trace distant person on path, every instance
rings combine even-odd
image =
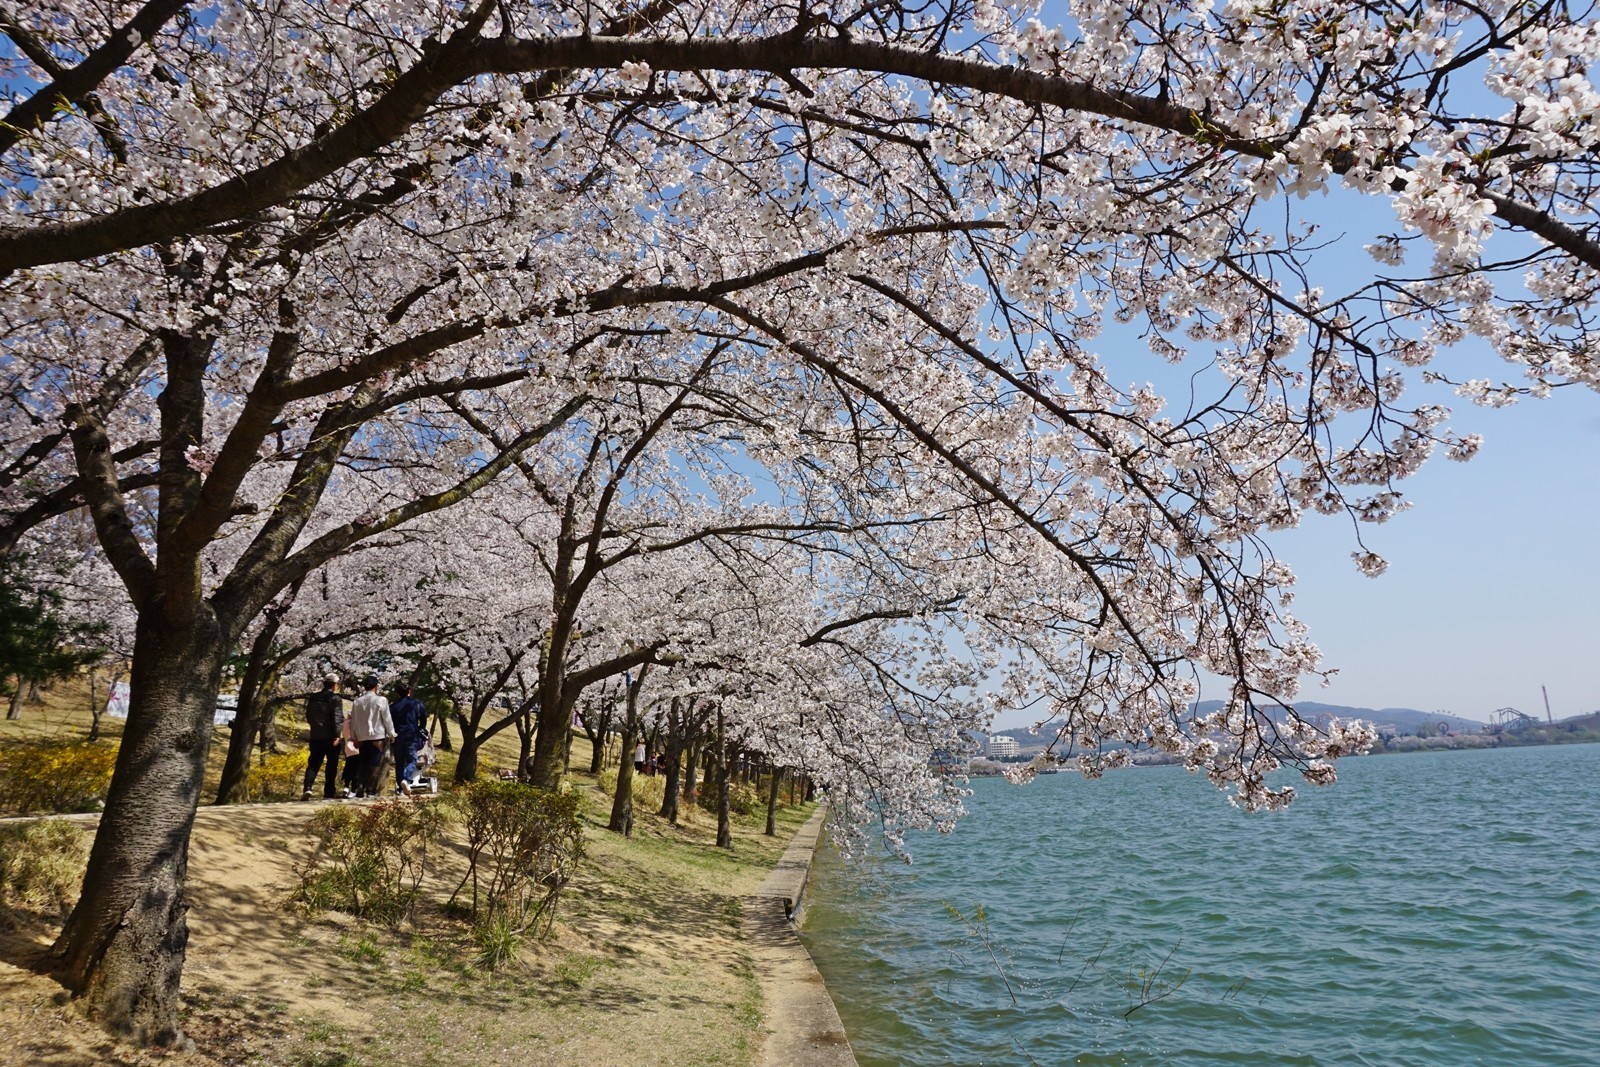
[[[636,747],[634,758],[634,764],[637,772],[643,772],[645,765],[647,754],[646,745],[641,742]]]
[[[396,733],[387,700],[376,692],[379,682],[377,675],[369,675],[362,681],[365,692],[354,701],[349,721],[350,736],[359,745],[358,764],[354,779],[354,792],[357,797],[376,795],[378,775],[385,747],[395,739]]]
[[[395,735],[393,753],[397,787],[402,794],[409,794],[418,779],[417,753],[426,737],[427,713],[424,705],[413,693],[413,686],[402,683],[395,688],[395,698],[390,708]]]
[[[341,745],[341,734],[345,719],[343,703],[337,692],[338,678],[330,673],[323,680],[322,689],[306,700],[305,715],[309,728],[308,759],[304,779],[302,800],[307,801],[313,799],[313,788],[320,769],[326,771],[323,792],[324,799],[335,799],[337,794],[336,776]]]

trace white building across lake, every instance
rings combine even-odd
[[[1020,745],[1015,738],[1003,735],[997,735],[988,739],[988,756],[995,759],[1011,758],[1020,755]]]

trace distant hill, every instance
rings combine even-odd
[[[1460,716],[1435,711],[1430,712],[1409,708],[1390,707],[1378,709],[1327,704],[1313,701],[1296,702],[1296,710],[1304,717],[1310,718],[1322,713],[1346,719],[1362,719],[1378,724],[1392,725],[1402,732],[1414,732],[1422,725],[1435,725],[1442,721],[1450,723],[1451,732],[1480,733],[1487,724]],[[1205,701],[1196,708],[1203,714],[1222,708],[1222,701]]]
[[[1303,701],[1296,704],[1296,709],[1303,717],[1310,718],[1325,714],[1345,719],[1362,719],[1381,726],[1393,726],[1398,733],[1413,734],[1426,725],[1436,731],[1439,721],[1449,722],[1451,733],[1481,733],[1487,725],[1483,722],[1445,713],[1393,707],[1378,709],[1336,705],[1312,701]],[[995,734],[1015,737],[1024,755],[1042,750],[1051,738],[1049,726],[1035,735],[1026,727],[999,730]],[[1202,714],[1208,714],[1221,708],[1224,702],[1215,700],[1198,703],[1196,710]],[[981,745],[985,740],[980,734],[975,739]]]

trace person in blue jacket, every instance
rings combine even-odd
[[[390,710],[396,734],[393,750],[394,763],[398,792],[409,793],[416,782],[417,770],[417,752],[428,735],[427,713],[424,705],[413,693],[413,687],[405,682],[397,686]]]

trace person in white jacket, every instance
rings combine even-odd
[[[358,765],[354,780],[354,797],[377,795],[377,780],[384,750],[397,737],[387,700],[376,691],[380,680],[374,675],[368,675],[363,681],[364,692],[355,701],[345,725],[349,737],[358,744],[359,752],[354,758]]]

